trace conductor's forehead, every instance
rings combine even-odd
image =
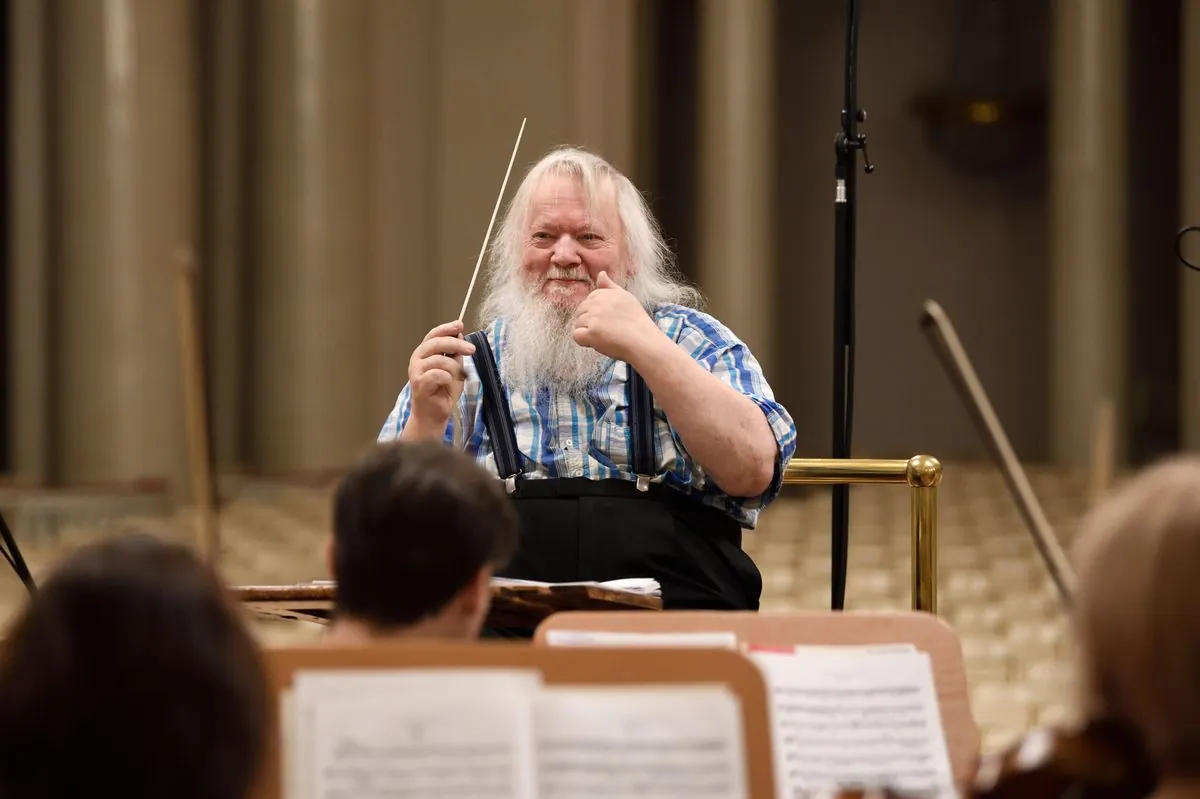
[[[594,224],[609,224],[616,220],[616,194],[611,179],[601,179],[597,185],[588,186],[579,176],[551,172],[540,177],[530,193],[529,212],[528,217],[531,223],[550,217],[568,216],[581,221],[589,221]]]

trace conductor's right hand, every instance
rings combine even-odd
[[[405,430],[404,438],[429,438],[440,440],[444,434],[452,412],[463,392],[465,376],[463,357],[472,355],[475,350],[474,345],[462,338],[463,326],[462,321],[453,321],[433,328],[413,352],[408,366],[408,378],[411,389],[411,415]]]

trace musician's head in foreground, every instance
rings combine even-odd
[[[158,797],[239,799],[249,795],[258,772],[273,706],[258,648],[220,578],[187,549],[137,535],[82,547],[60,563],[10,628],[0,655],[0,795],[7,797],[89,796]]]
[[[596,287],[617,287],[629,293],[647,312],[664,303],[698,306],[700,295],[676,274],[669,249],[644,197],[627,177],[598,155],[576,148],[559,148],[546,155],[529,170],[514,195],[489,254],[487,290],[479,312],[484,325],[498,318],[505,319],[510,346],[505,350],[510,381],[528,387],[552,382],[580,387],[597,382],[613,360],[588,346],[581,346],[575,335],[577,315],[582,304]]]
[[[1172,457],[1143,471],[1091,512],[1083,522],[1073,550],[1078,582],[1075,599],[1075,617],[1083,664],[1085,710],[1090,717],[1107,717],[1126,725],[1141,738],[1151,759],[1163,777],[1200,781],[1200,578],[1200,457]]]
[[[378,445],[357,461],[339,483],[334,500],[331,569],[337,582],[335,617],[331,640],[352,643],[385,637],[470,639],[479,636],[490,606],[490,577],[511,558],[519,541],[516,515],[499,481],[465,455],[436,442],[399,441]]]

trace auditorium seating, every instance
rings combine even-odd
[[[975,717],[981,728],[984,751],[993,751],[1033,724],[1063,720],[1069,711],[1071,647],[1067,625],[1048,576],[998,474],[990,465],[948,463],[939,495],[939,612],[962,637]],[[324,539],[329,517],[329,489],[268,481],[241,483],[222,511],[223,572],[231,584],[281,584],[326,578]],[[829,496],[821,490],[780,500],[764,516],[758,532],[746,535],[745,546],[762,568],[765,586],[763,610],[826,609],[829,601]],[[909,605],[909,494],[893,486],[854,488],[847,606],[851,609],[907,609]],[[71,516],[53,523],[53,504],[43,495],[25,505],[19,492],[9,491],[0,500],[36,575],[64,551],[96,536],[137,529],[188,542],[196,537],[188,509],[165,518],[150,501],[140,509],[114,502],[115,518]],[[1070,542],[1075,524],[1087,505],[1085,476],[1031,466],[1032,483],[1064,545]],[[296,644],[315,639],[321,629],[301,622],[255,621],[256,628],[268,644]],[[0,616],[7,617],[22,595],[15,576],[0,577]],[[37,527],[39,535],[29,536],[22,531]]]

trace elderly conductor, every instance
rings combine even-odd
[[[660,582],[664,609],[758,609],[762,585],[760,571],[741,547],[741,530],[754,528],[760,511],[779,493],[783,469],[795,449],[795,424],[774,396],[749,348],[719,321],[697,309],[699,294],[674,275],[661,233],[637,187],[601,157],[574,148],[552,150],[529,170],[513,198],[489,255],[487,292],[481,307],[482,329],[464,337],[460,321],[433,328],[411,355],[406,383],[378,438],[431,439],[461,447],[504,482],[521,522],[521,543],[504,576],[551,582],[649,577]]]

